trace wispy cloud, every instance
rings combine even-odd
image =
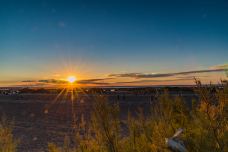
[[[172,73],[158,73],[154,74],[138,73],[132,73],[116,74],[110,74],[109,77],[118,77],[135,78],[139,79],[142,78],[158,78],[169,77],[174,76],[185,75],[196,74],[205,73],[218,72],[222,72],[226,70],[223,68],[219,68],[221,69],[211,69],[201,70],[187,71]]]
[[[38,82],[45,83],[59,84],[64,84],[68,82],[65,80],[49,79],[45,80],[38,80]]]
[[[116,83],[119,84],[129,84],[142,83],[146,83],[161,82],[168,82],[183,81],[189,80],[193,81],[193,78],[191,77],[192,78],[188,77],[190,78],[185,78],[171,79],[157,80],[144,80],[132,81],[118,82]]]
[[[102,79],[89,79],[79,80],[75,83],[79,84],[90,85],[88,84],[99,85],[106,85],[110,84],[107,82],[103,82],[107,80],[114,79],[112,78],[104,78]],[[37,83],[50,84],[68,84],[68,81],[64,80],[52,79],[45,79],[41,80],[25,80],[21,82]]]
[[[132,73],[114,74],[110,74],[108,77],[104,78],[100,78],[88,79],[78,80],[76,83],[80,85],[107,85],[114,85],[135,84],[141,84],[143,85],[149,83],[147,84],[156,83],[176,82],[187,81],[193,81],[195,77],[199,78],[203,77],[207,77],[208,79],[207,73],[218,72],[223,72],[227,70],[228,64],[223,64],[225,65],[218,65],[202,70],[194,70],[177,72],[169,73],[153,73],[149,74],[145,73]],[[40,85],[40,84],[45,85],[49,85],[47,84],[54,85],[61,85],[68,84],[68,81],[60,79],[44,79],[40,80],[26,80],[21,82],[25,82]],[[135,78],[136,80],[131,81],[131,79],[128,80],[130,81],[122,81],[118,78]],[[200,73],[204,73],[204,75],[199,75],[197,74],[202,74]],[[115,80],[112,82],[108,80],[113,80],[111,79]]]
[[[103,81],[109,80],[114,78],[104,78],[102,79],[92,79],[80,80],[76,82],[79,84],[101,84],[105,85],[106,84],[110,84],[106,82]]]
[[[22,80],[24,81],[20,81],[23,82],[38,82],[35,80]]]
[[[44,79],[42,80],[25,80],[20,82],[24,82],[35,83],[48,83],[59,84],[63,84],[68,82],[64,80],[50,79]]]
[[[220,65],[216,65],[211,67],[211,69],[221,69],[228,70],[228,64],[222,64]]]

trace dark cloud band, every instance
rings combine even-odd
[[[188,71],[173,73],[167,73],[153,74],[137,73],[132,73],[116,74],[110,74],[109,77],[120,77],[135,78],[156,78],[169,77],[173,76],[186,75],[194,74],[205,73],[218,72],[222,72],[226,70],[224,69],[209,69],[207,70],[202,70]]]
[[[114,78],[104,78],[102,79],[91,79],[79,80],[75,83],[80,84],[86,84],[84,85],[88,84],[101,85],[106,85],[110,84],[102,81],[113,79]],[[36,83],[51,84],[66,84],[69,82],[65,80],[49,79],[45,79],[43,80],[25,80],[21,82]]]

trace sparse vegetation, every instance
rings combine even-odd
[[[212,86],[202,86],[201,82],[196,80],[197,86],[196,91],[199,96],[199,102],[193,101],[191,107],[187,106],[185,101],[179,97],[174,98],[170,96],[168,92],[160,96],[158,102],[157,102],[151,106],[151,114],[146,117],[141,109],[136,117],[129,112],[127,121],[123,121],[119,119],[119,110],[118,105],[109,105],[106,101],[104,97],[99,97],[96,102],[92,119],[91,124],[85,124],[83,121],[78,127],[75,140],[72,139],[74,144],[66,147],[69,149],[56,147],[56,145],[49,147],[49,151],[53,152],[53,146],[60,151],[69,152],[146,152],[153,151],[151,152],[170,151],[165,143],[165,139],[172,136],[178,128],[184,128],[184,131],[180,138],[188,150],[194,152],[210,151],[211,152],[221,152],[228,151],[228,85],[224,84],[222,89],[217,89]]]
[[[15,152],[16,150],[17,145],[18,141],[13,138],[12,129],[12,122],[8,121],[5,117],[2,117],[0,121],[0,152]]]
[[[183,134],[179,137],[189,152],[202,152],[206,151],[215,152],[221,152],[228,151],[228,84],[225,82],[221,88],[216,88],[212,86],[203,86],[200,81],[196,81],[197,86],[195,90],[199,97],[199,101],[192,101],[191,106],[187,105],[185,101],[180,97],[172,97],[167,91],[159,97],[157,102],[152,103],[150,113],[145,115],[143,110],[140,108],[136,116],[134,113],[129,112],[126,119],[120,119],[120,109],[118,104],[111,104],[107,102],[106,98],[102,96],[98,96],[95,103],[90,123],[86,122],[82,116],[81,123],[76,126],[74,137],[66,137],[64,140],[63,146],[58,146],[53,143],[48,143],[48,151],[51,152],[162,152],[169,152],[170,150],[167,146],[165,139],[173,136],[176,131],[180,128],[184,129]],[[0,126],[0,152],[11,152],[16,151],[17,143],[13,138],[11,126],[12,126],[6,119],[2,119]]]

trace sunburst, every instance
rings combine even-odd
[[[68,82],[72,84],[72,83],[76,82],[77,78],[74,76],[68,76],[67,79]]]

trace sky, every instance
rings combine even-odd
[[[71,0],[0,0],[0,86],[37,85],[47,85],[63,84],[68,75],[73,75],[77,77],[78,81],[78,85],[109,85],[113,86],[144,85],[182,85],[194,83],[193,77],[198,78],[206,83],[212,82],[216,83],[223,79],[227,79],[228,51],[228,1],[224,0],[171,0],[102,0]]]

